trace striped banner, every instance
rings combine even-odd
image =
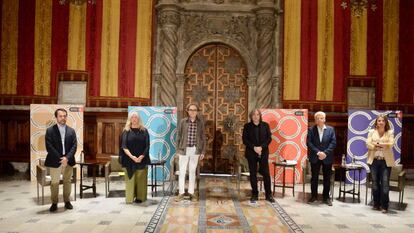
[[[411,41],[414,37],[414,31],[412,26],[414,22],[413,7],[413,1],[407,0],[376,0],[376,9],[369,7],[363,11],[361,16],[356,16],[351,8],[349,0],[317,0],[313,1],[303,0],[291,0],[284,3],[284,40],[283,47],[284,60],[283,71],[284,75],[283,86],[283,96],[284,106],[309,107],[320,106],[321,103],[336,104],[346,104],[347,77],[351,76],[362,80],[376,79],[376,103],[414,103],[414,91],[411,87],[414,83],[414,55],[414,45]]]
[[[345,83],[346,78],[349,74],[349,38],[350,16],[349,11],[344,11],[341,6],[342,0],[320,0],[316,1],[295,0],[291,1],[285,1],[284,12],[284,20],[285,24],[284,28],[290,30],[284,30],[284,80],[283,99],[289,101],[320,101],[345,102]]]
[[[1,0],[0,7],[1,29],[0,33],[1,43],[0,70],[0,95],[10,95],[18,97],[33,96],[56,96],[57,71],[74,70],[87,71],[90,75],[88,82],[89,96],[103,99],[107,98],[150,99],[151,91],[151,75],[154,5],[154,0],[106,0],[96,1],[96,4],[86,4],[80,5],[68,4],[62,5],[56,0]]]

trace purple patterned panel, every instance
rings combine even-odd
[[[395,160],[395,164],[400,164],[401,148],[402,124],[402,111],[387,111],[365,110],[358,110],[350,109],[348,112],[348,140],[347,147],[346,164],[350,164],[353,160],[357,164],[361,165],[366,169],[361,174],[361,182],[365,184],[366,178],[366,170],[370,170],[367,164],[366,165],[368,151],[365,143],[369,129],[372,129],[376,118],[380,114],[388,114],[391,129],[394,130],[395,144],[393,148]],[[358,172],[354,178],[352,171],[346,175],[348,183],[358,179]]]

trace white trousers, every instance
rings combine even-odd
[[[199,156],[200,155],[196,154],[195,155],[196,147],[187,147],[186,150],[186,155],[179,155],[179,194],[184,194],[185,192],[185,181],[187,169],[187,165],[189,168],[189,182],[188,193],[190,194],[194,194],[194,190],[196,174],[196,170],[198,162]]]

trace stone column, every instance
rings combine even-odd
[[[274,63],[273,65],[274,31],[275,24],[274,9],[272,8],[264,8],[257,11],[256,27],[258,31],[258,50],[257,55],[258,61],[257,90],[256,94],[257,98],[257,102],[256,106],[260,108],[266,108],[271,106],[272,102],[272,79],[273,71]]]
[[[257,103],[256,93],[257,91],[257,84],[256,86],[257,81],[257,77],[255,76],[249,76],[247,80],[248,90],[248,113],[254,109],[256,107]]]
[[[175,74],[176,72],[176,58],[178,53],[177,44],[177,30],[179,26],[180,22],[180,18],[177,7],[170,7],[168,8],[159,9],[160,12],[158,16],[159,23],[161,27],[161,44],[160,48],[161,56],[161,67],[160,72],[161,72],[159,104],[162,106],[176,106],[176,98],[177,90],[175,84],[177,79]]]
[[[281,108],[282,106],[280,99],[280,76],[275,76],[273,77],[272,78],[272,102],[271,107],[274,108]]]
[[[176,84],[175,86],[177,90],[177,94],[175,98],[176,99],[176,103],[178,115],[177,114],[178,119],[181,119],[183,111],[185,107],[184,104],[184,93],[185,75],[183,74],[176,74],[177,79]]]
[[[283,0],[277,0],[275,5],[276,9],[276,14],[275,43],[275,68],[273,74],[273,85],[272,94],[273,92],[272,99],[272,107],[276,108],[280,108],[282,107],[281,84],[282,78],[281,80],[282,72],[282,53],[283,49],[281,45],[281,38],[283,35],[280,25],[282,25],[283,15],[283,10],[281,10],[281,1]]]
[[[158,106],[159,104],[159,96],[160,90],[161,74],[157,73],[159,74],[154,74],[153,77],[152,98],[152,102],[154,106]]]

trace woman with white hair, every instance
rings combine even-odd
[[[150,162],[149,152],[150,146],[149,135],[147,130],[143,125],[141,120],[137,112],[131,112],[128,117],[126,124],[122,133],[120,153],[122,167],[124,167],[126,173],[125,177],[126,189],[126,203],[129,204],[134,201],[137,203],[141,203],[147,199],[147,167]]]

